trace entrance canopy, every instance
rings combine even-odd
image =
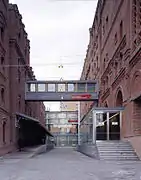
[[[27,81],[26,84],[25,100],[32,101],[91,101],[98,100],[98,88],[97,81],[89,81],[71,80],[67,81]]]
[[[94,108],[90,110],[86,116],[85,115],[81,121],[80,125],[81,139],[80,137],[81,143],[88,143],[93,144],[97,141],[95,140],[120,140],[121,138],[121,137],[122,111],[125,109],[122,107],[107,108],[105,107],[94,107]]]

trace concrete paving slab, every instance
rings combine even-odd
[[[12,159],[10,164],[8,159],[0,163],[0,178],[3,180],[105,180],[119,180],[123,179],[134,180],[141,180],[141,161],[135,162],[114,162],[95,160],[80,153],[70,148],[59,148],[53,150],[48,153],[39,155],[33,158],[25,159],[20,158],[20,160],[16,159]]]

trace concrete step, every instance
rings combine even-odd
[[[120,155],[121,156],[126,156],[124,155],[128,156],[132,156],[133,154],[133,156],[137,155],[133,152],[129,153],[128,152],[124,153],[116,152],[109,153],[103,152],[99,152],[99,155],[103,155],[112,156]]]
[[[139,159],[137,158],[100,158],[100,160],[114,161],[139,161]]]
[[[97,143],[97,147],[99,154],[100,159],[103,160],[137,160],[135,161],[139,160],[139,159],[136,154],[130,143],[125,141],[100,141],[98,142]]]
[[[106,147],[102,146],[104,147],[100,146],[96,146],[100,149],[118,149],[122,150],[123,148],[123,150],[130,149],[134,149],[131,147],[122,147],[114,146],[110,147],[104,146]]]
[[[114,151],[119,152],[124,152],[122,153],[127,152],[133,152],[133,149],[116,149],[112,148],[114,149],[98,149],[102,152],[116,152]]]

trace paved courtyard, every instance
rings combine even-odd
[[[141,162],[108,162],[100,161],[92,159],[73,150],[68,148],[63,149],[59,148],[53,150],[48,153],[37,156],[33,158],[29,158],[27,154],[21,153],[23,154],[18,154],[7,156],[3,159],[0,160],[0,179],[3,180],[111,180],[109,179],[116,180],[141,180]]]

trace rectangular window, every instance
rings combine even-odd
[[[38,84],[38,92],[45,92],[45,84]]]
[[[30,84],[30,90],[31,92],[35,92],[36,88],[35,89],[35,84]]]
[[[48,84],[48,92],[55,92],[55,84]]]
[[[66,84],[58,84],[58,90],[57,88],[58,92],[65,92],[65,88],[66,90],[65,85]]]
[[[87,92],[93,92],[91,93],[95,92],[95,84],[87,84]]]
[[[75,91],[74,84],[68,84],[68,92],[74,92]]]
[[[81,83],[77,85],[77,91],[80,92],[85,92],[87,90],[85,88],[86,84],[85,83]]]

